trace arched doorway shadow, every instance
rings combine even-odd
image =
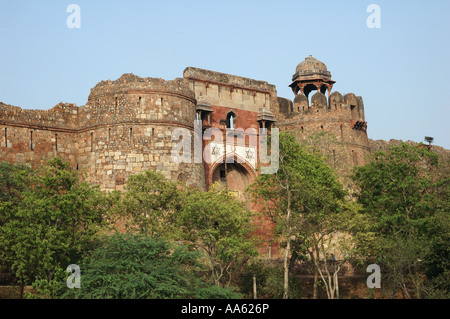
[[[256,173],[250,164],[236,155],[226,157],[229,162],[232,157],[234,162],[230,163],[220,163],[216,162],[212,167],[210,177],[211,175],[210,186],[217,182],[224,187],[225,187],[235,194],[238,198],[247,202],[246,189],[254,180],[256,176]]]

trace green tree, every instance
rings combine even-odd
[[[141,174],[131,176],[129,180],[120,206],[125,218],[129,218],[127,226],[129,230],[133,230],[153,236],[159,236],[167,239],[184,241],[193,248],[204,254],[214,282],[218,285],[222,283],[229,285],[237,272],[244,267],[249,259],[256,255],[255,245],[250,238],[250,232],[251,212],[246,208],[245,203],[238,200],[229,191],[215,187],[207,192],[197,189],[193,189],[182,184],[173,182],[167,179],[159,172],[149,170]]]
[[[6,162],[0,162],[0,202],[4,204],[4,203],[8,203],[11,205],[17,204],[18,201],[20,201],[20,193],[26,186],[31,168],[25,165],[21,164],[13,164]],[[0,224],[2,221],[0,219]]]
[[[343,213],[352,208],[351,203],[346,203],[345,197],[346,193],[333,170],[328,166],[319,154],[308,151],[306,146],[299,144],[294,137],[288,133],[280,133],[279,168],[275,174],[268,174],[260,175],[255,182],[249,187],[254,199],[275,222],[281,233],[285,244],[285,249],[283,261],[284,267],[284,289],[283,298],[288,298],[290,265],[289,256],[294,261],[299,251],[308,254],[315,269],[321,276],[330,298],[334,298],[337,291],[333,287],[337,282],[337,276],[329,273],[328,268],[327,257],[332,245],[325,245],[326,241],[330,242],[340,228],[337,222],[342,220]],[[321,272],[324,266],[327,274]],[[338,274],[339,266],[333,273]]]
[[[406,298],[419,298],[432,294],[434,290],[426,276],[442,278],[443,273],[448,275],[449,265],[448,255],[449,249],[449,224],[448,211],[449,179],[448,166],[441,166],[438,155],[423,147],[412,146],[405,143],[399,146],[392,146],[386,151],[375,152],[369,164],[355,169],[354,179],[359,190],[358,201],[362,204],[367,226],[365,232],[370,235],[363,240],[359,240],[358,246],[363,254],[371,253],[373,261],[380,263],[385,279],[385,286],[393,294],[400,290]],[[444,285],[448,291],[448,278]]]
[[[196,189],[186,189],[181,210],[178,215],[178,224],[182,232],[182,239],[200,251],[206,254],[209,267],[214,282],[218,285],[223,281],[229,286],[235,274],[245,266],[247,262],[257,255],[255,244],[251,238],[251,213],[243,202],[239,201],[235,196],[226,189],[220,188],[217,184],[207,192]]]
[[[61,289],[61,298],[100,299],[168,299],[185,298],[189,299],[240,298],[243,296],[230,288],[220,288],[204,279],[205,268],[200,259],[201,255],[195,251],[189,251],[186,246],[171,244],[162,238],[156,238],[143,234],[133,234],[129,233],[123,234],[117,233],[106,238],[103,244],[94,250],[79,263],[81,270],[81,284],[79,289]]]
[[[12,178],[6,180],[21,181],[11,184],[2,180],[1,189],[10,189],[8,196],[3,196],[0,206],[0,219],[2,223],[0,230],[0,246],[5,248],[0,251],[2,260],[7,264],[22,287],[33,283],[38,292],[45,297],[51,297],[71,260],[79,256],[89,245],[104,222],[104,196],[98,189],[80,181],[76,172],[70,169],[69,164],[56,157],[47,164],[35,171],[19,166],[12,166]]]
[[[175,216],[174,212],[180,210],[181,197],[181,190],[177,188],[177,184],[167,179],[159,172],[152,170],[147,170],[143,173],[130,176],[126,186],[126,190],[124,194],[121,209],[126,219],[128,218],[127,229],[133,229],[153,235],[170,237],[176,232],[174,228]]]

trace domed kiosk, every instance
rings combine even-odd
[[[302,95],[308,96],[311,91],[316,90],[324,94],[328,91],[328,96],[330,96],[333,85],[336,81],[331,80],[331,73],[327,69],[326,65],[322,62],[316,59],[310,55],[303,61],[297,65],[295,74],[292,77],[292,82],[290,86],[296,96],[300,93]]]

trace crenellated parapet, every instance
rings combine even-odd
[[[86,105],[80,109],[80,117],[85,126],[103,124],[124,123],[161,122],[176,122],[182,125],[193,127],[192,119],[195,114],[195,109],[196,101],[194,92],[190,90],[183,79],[177,79],[170,81],[157,78],[142,78],[132,74],[125,74],[115,81],[108,80],[99,82],[91,91]]]
[[[19,107],[10,105],[0,102],[0,124],[14,123],[15,125],[30,126],[37,128],[54,128],[63,127],[69,129],[76,129],[78,126],[78,108],[75,104],[65,103],[60,103],[48,110],[27,109],[23,109]]]

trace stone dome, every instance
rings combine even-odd
[[[296,72],[293,76],[293,80],[304,77],[318,76],[322,78],[331,78],[331,73],[327,69],[326,65],[322,62],[316,59],[310,55],[310,56],[306,57],[305,60],[298,64],[296,68]]]

